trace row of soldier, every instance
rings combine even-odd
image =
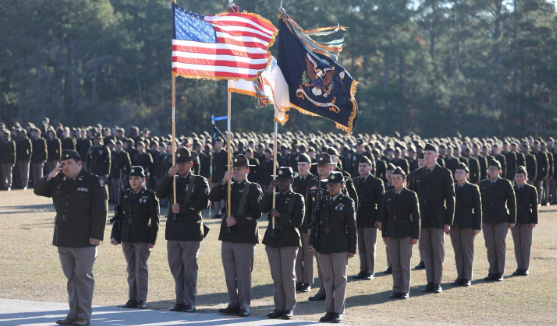
[[[113,228],[111,242],[115,244],[122,243],[128,265],[129,301],[123,306],[145,308],[147,292],[147,258],[157,238],[159,205],[157,196],[170,199],[166,235],[169,265],[176,282],[176,305],[170,310],[194,312],[197,283],[197,259],[202,241],[207,231],[201,213],[211,202],[220,203],[226,198],[226,183],[232,180],[231,215],[223,214],[219,236],[222,243],[222,258],[230,302],[220,313],[249,316],[251,279],[255,246],[259,241],[257,221],[267,211],[271,217],[263,240],[269,260],[274,286],[275,310],[268,314],[269,318],[291,318],[296,303],[295,292],[309,292],[313,283],[313,257],[316,252],[320,290],[309,300],[325,300],[326,313],[320,321],[340,322],[344,314],[348,259],[354,256],[358,246],[361,272],[353,278],[371,280],[375,273],[376,236],[380,230],[391,266],[387,271],[393,273],[393,299],[409,299],[410,261],[413,245],[419,242],[428,282],[423,291],[440,293],[444,256],[444,234],[450,234],[455,252],[458,276],[453,285],[470,286],[473,257],[473,238],[483,228],[490,268],[485,281],[503,281],[506,247],[505,240],[508,230],[512,228],[517,268],[514,275],[528,275],[532,230],[537,222],[538,198],[535,187],[524,184],[529,174],[526,167],[521,166],[515,171],[516,186],[503,177],[502,164],[494,157],[486,165],[486,178],[480,182],[480,187],[468,182],[472,173],[465,163],[458,163],[454,172],[440,165],[440,152],[435,144],[417,140],[418,168],[407,174],[403,166],[395,166],[401,159],[383,161],[363,152],[357,161],[359,176],[352,179],[349,173],[340,168],[341,157],[335,148],[331,147],[313,159],[303,152],[296,155],[296,170],[290,166],[278,168],[277,182],[273,181],[264,189],[257,183],[249,181],[250,170],[256,167],[246,155],[236,152],[232,173],[223,162],[224,176],[210,187],[207,179],[192,172],[198,154],[184,147],[179,148],[176,154],[177,165],[169,168],[158,184],[155,192],[146,188],[147,170],[139,166],[131,167],[129,173],[131,190],[126,191],[121,229]],[[66,182],[68,178],[81,181],[85,174],[79,153],[65,149],[64,164],[79,166],[79,173],[59,173],[62,167],[59,163],[35,190],[37,194],[53,197],[57,213],[57,225],[67,226],[72,217],[84,215],[67,213],[70,200],[64,200],[65,192],[84,190]],[[90,318],[90,310],[80,311],[80,305],[70,301],[71,312],[61,323],[87,323]],[[89,240],[92,249],[103,239],[97,229]],[[173,202],[172,179],[176,181],[177,203]],[[356,145],[356,155],[365,147],[363,138]],[[60,233],[55,232],[55,245],[66,249],[67,243],[56,243]],[[386,163],[383,182],[379,167],[381,162]],[[403,152],[398,146],[398,151],[387,148],[387,155]],[[382,146],[378,141],[371,153],[376,154]],[[92,209],[93,205],[80,205],[76,210]],[[70,294],[70,300],[81,300],[78,295]],[[276,197],[276,208],[272,209],[273,193]],[[92,263],[82,270],[92,271]],[[453,175],[456,179],[456,196]]]

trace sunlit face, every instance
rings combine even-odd
[[[498,178],[502,170],[495,166],[489,166],[488,168],[488,172],[491,179],[495,179]]]
[[[418,159],[418,167],[420,168],[424,166],[425,166],[425,159]]]
[[[528,179],[526,175],[522,173],[517,173],[515,176],[515,180],[517,183],[517,184],[522,186]]]
[[[366,163],[360,163],[358,167],[358,171],[361,176],[366,176],[371,172],[372,168],[370,164]]]
[[[344,186],[344,184],[340,183],[327,183],[327,189],[332,197],[333,197],[339,194],[340,193]]]
[[[386,178],[389,183],[392,183],[392,178],[394,170],[386,170],[386,175],[385,173]]]
[[[405,178],[402,175],[398,174],[393,174],[391,179],[393,184],[396,189],[401,189],[399,188],[403,187]]]
[[[75,178],[81,171],[82,167],[82,163],[81,161],[75,162],[75,160],[73,159],[70,159],[62,161],[62,171],[65,176],[69,178],[75,179]]]
[[[137,192],[139,190],[140,190],[143,185],[144,181],[145,183],[145,178],[138,176],[130,176],[129,179],[130,186],[131,186],[133,190]]]
[[[310,167],[308,162],[298,162],[298,170],[301,175],[304,176],[308,174]]]
[[[249,173],[249,169],[248,168],[244,166],[245,167],[234,167],[233,170],[233,174],[234,180],[239,181],[241,181],[245,179]]]
[[[455,178],[457,182],[463,182],[467,179],[468,175],[465,170],[461,169],[456,169],[455,174]]]
[[[438,153],[434,151],[430,150],[425,150],[424,153],[424,160],[425,158],[426,165],[430,166],[436,164],[437,156],[438,158]]]
[[[184,176],[190,173],[191,169],[192,168],[194,163],[190,161],[191,162],[183,162],[177,163],[178,172],[179,174]]]
[[[291,186],[293,179],[287,178],[278,178],[278,187],[281,192],[285,192],[289,190]]]

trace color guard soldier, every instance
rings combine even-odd
[[[516,184],[514,190],[516,195],[517,213],[517,224],[510,230],[513,238],[515,255],[517,263],[517,270],[512,274],[516,276],[527,276],[529,273],[531,246],[532,246],[533,228],[538,224],[538,195],[535,187],[526,183],[527,179],[527,172],[525,166],[518,166],[515,178]]]
[[[127,303],[121,307],[125,308],[134,308],[145,309],[148,290],[148,266],[147,261],[156,242],[159,226],[159,220],[160,212],[159,201],[154,191],[146,189],[145,183],[149,173],[139,166],[133,166],[129,171],[129,184],[131,188],[124,191],[122,195],[122,216],[120,221],[112,227],[111,244],[116,245],[121,243],[127,266],[129,293]]]
[[[67,285],[70,310],[65,319],[55,322],[60,325],[89,325],[92,312],[92,302],[94,286],[93,267],[94,262],[97,257],[97,247],[103,239],[108,209],[108,199],[102,180],[83,169],[81,158],[77,152],[72,150],[67,150],[62,153],[62,159],[51,172],[36,183],[34,190],[35,195],[52,198],[56,211],[53,245],[58,247],[59,256],[64,274],[68,280]]]
[[[358,168],[359,172],[359,176],[354,179],[355,188],[358,194],[358,198],[361,198],[358,205],[357,212],[358,249],[360,261],[360,272],[351,278],[355,279],[370,280],[374,278],[375,270],[376,243],[377,235],[377,228],[381,226],[381,212],[385,190],[382,180],[371,175],[373,168],[372,161],[366,156],[362,156]]]
[[[302,223],[298,229],[300,233],[302,245],[297,255],[296,266],[296,280],[297,278],[296,291],[299,292],[306,293],[310,291],[314,279],[313,272],[313,258],[314,254],[308,250],[309,243],[308,226],[309,221],[311,218],[311,211],[305,211],[306,213]],[[311,160],[307,154],[300,154],[298,158],[298,168],[299,174],[294,179],[292,187],[293,191],[307,198],[309,191],[309,185],[316,177],[310,172]]]
[[[483,212],[483,225],[482,225],[489,265],[489,272],[486,281],[503,281],[503,276],[505,267],[506,253],[506,238],[509,229],[513,227],[516,222],[516,199],[513,187],[510,181],[499,177],[502,172],[500,162],[496,160],[492,160],[488,167],[489,178],[481,182],[480,186],[482,198]]]
[[[426,165],[417,171],[416,180],[420,204],[421,226],[421,240],[428,285],[421,291],[426,292],[442,293],[441,285],[443,265],[445,253],[444,250],[444,233],[448,234],[453,221],[455,203],[453,178],[450,171],[446,168],[440,166],[437,162],[438,153],[435,145],[427,144],[424,149],[424,154]]]
[[[354,200],[343,194],[344,177],[340,171],[332,171],[325,181],[330,194],[322,199],[319,215],[313,222],[310,243],[310,250],[317,252],[319,264],[323,274],[323,284],[326,293],[325,306],[326,313],[319,321],[338,323],[342,320],[345,309],[348,260],[354,256],[356,251],[357,237]]]
[[[419,221],[420,219],[419,206],[416,193],[404,187],[404,182],[406,178],[405,172],[398,166],[393,173],[394,188],[385,193],[384,199],[382,204],[381,223],[382,237],[389,247],[389,255],[391,256],[393,281],[393,294],[389,297],[392,299],[408,299],[409,297],[411,275],[410,268],[410,261],[412,254],[412,247],[418,242],[420,231]]]
[[[470,173],[468,168],[464,163],[460,163],[455,172],[456,186],[456,195],[455,218],[450,230],[450,236],[455,255],[457,274],[457,279],[450,285],[457,286],[470,286],[473,273],[474,245],[474,240],[477,234],[481,233],[481,221],[482,217],[481,198],[479,187],[466,181]]]
[[[303,223],[305,212],[305,206],[303,196],[292,191],[292,183],[297,174],[291,167],[280,167],[277,177],[279,191],[275,193],[276,183],[273,179],[259,206],[263,213],[269,212],[269,223],[263,239],[270,266],[274,287],[273,294],[275,307],[274,311],[267,314],[267,318],[275,318],[292,319],[296,302],[295,265],[297,255],[302,243],[298,229]],[[273,194],[275,198],[275,208],[273,208]],[[273,226],[271,217],[276,218]]]
[[[251,293],[251,275],[253,268],[255,247],[259,240],[257,221],[262,215],[259,207],[263,194],[259,184],[248,182],[247,177],[249,170],[249,163],[245,155],[237,155],[233,161],[233,171],[226,171],[223,179],[210,191],[209,198],[212,202],[225,200],[227,196],[227,182],[233,178],[231,197],[231,216],[225,216],[222,220],[219,238],[222,243],[221,253],[229,298],[228,308],[220,309],[218,313],[229,314],[237,314],[242,317],[249,316]]]
[[[197,261],[201,242],[204,238],[208,230],[204,225],[201,212],[209,207],[209,185],[205,178],[192,173],[193,161],[196,157],[196,152],[190,152],[187,148],[181,147],[176,150],[176,166],[172,166],[165,175],[158,186],[156,193],[159,198],[169,198],[169,206],[165,236],[167,246],[169,266],[175,282],[176,303],[169,311],[181,311],[191,313],[196,311],[197,285],[198,266]],[[176,203],[174,203],[173,182],[176,182]]]

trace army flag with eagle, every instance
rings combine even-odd
[[[351,76],[338,62],[338,54],[342,49],[343,39],[335,40],[328,42],[318,42],[312,39],[311,36],[322,36],[331,34],[339,30],[345,30],[345,27],[329,27],[312,30],[304,30],[291,19],[284,9],[280,9],[278,27],[278,64],[289,87],[290,106],[304,114],[323,117],[335,122],[337,128],[350,134],[356,126],[358,111],[357,103],[355,97],[357,82]]]

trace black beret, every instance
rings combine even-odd
[[[298,163],[311,163],[311,159],[310,159],[309,155],[305,154],[300,154],[298,158]]]
[[[371,159],[365,155],[361,157],[359,163],[365,163],[371,165],[369,166],[373,165]]]
[[[423,152],[419,154],[421,155],[418,156],[418,159],[425,159],[425,156]]]
[[[516,174],[522,174],[527,175],[527,171],[526,167],[522,166],[519,166],[516,171]]]
[[[406,177],[406,173],[399,167],[395,167],[397,168],[393,171],[393,175],[395,174],[402,175],[404,179]]]
[[[148,176],[149,176],[149,172],[145,170],[144,169],[142,166],[132,166],[130,171],[129,176],[139,176],[144,178]]]
[[[456,169],[457,171],[458,169],[465,170],[467,174],[468,173],[470,172],[469,169],[466,164],[461,162],[461,164],[460,162]]]
[[[330,155],[340,156],[339,155],[338,151],[334,148],[333,147],[329,147],[327,150],[327,153]]]
[[[64,149],[62,152],[62,160],[73,159],[77,159],[81,160],[81,158],[78,152],[74,150],[68,149]]]
[[[181,147],[177,149],[176,154],[176,162],[179,163],[190,162],[196,159],[197,157],[197,153],[195,152],[190,152],[190,150],[184,147]]]
[[[434,145],[430,143],[426,144],[426,145],[424,149],[424,151],[431,151],[438,152],[437,147]]]

